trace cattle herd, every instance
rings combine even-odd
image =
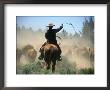
[[[76,58],[76,63],[80,57],[81,60],[82,58],[82,62],[83,62],[83,58],[91,62],[92,68],[94,68],[94,48],[86,47],[72,47],[74,48],[68,47],[66,47],[62,46],[65,48],[62,48],[62,54],[63,56],[67,56],[67,58],[70,58],[70,63],[72,59],[74,61]],[[25,46],[21,48],[17,48],[16,51],[16,61],[17,65],[16,63],[17,66],[21,65],[22,66],[27,64],[34,63],[37,59],[38,61],[37,57],[39,52],[37,52],[37,50],[31,45],[25,45]]]
[[[21,49],[17,48],[16,51],[16,58],[17,64],[22,64],[20,65],[27,64],[28,64],[35,61],[37,54],[37,52],[32,45],[27,45],[22,48]],[[23,63],[23,60],[26,60],[27,63]],[[21,58],[25,57],[25,59],[23,59]]]

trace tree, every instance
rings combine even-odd
[[[79,34],[76,32],[75,31],[74,38],[79,38],[80,36],[80,34]]]
[[[25,30],[25,26],[22,26],[22,30]]]
[[[70,39],[74,38],[73,37],[72,33],[70,33],[69,36]]]
[[[94,22],[93,17],[90,17],[88,21],[85,17],[85,21],[83,23],[82,33],[82,37],[86,40],[88,40],[92,42],[94,41]]]
[[[17,30],[21,30],[20,25],[19,27],[17,23],[16,28]]]
[[[63,37],[66,38],[68,37],[68,32],[67,31],[63,29],[62,32]]]
[[[29,30],[32,31],[33,31],[32,27],[30,27]]]
[[[92,17],[90,17],[90,25],[89,23],[90,27],[91,32],[94,32],[94,21]]]

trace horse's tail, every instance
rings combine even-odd
[[[57,50],[55,50],[56,45],[55,47],[51,47],[51,50],[50,48],[48,52],[49,56],[48,57],[49,61],[51,61],[56,60],[58,55],[56,54],[58,54]]]
[[[58,48],[54,45],[50,44],[50,46],[46,46],[44,52],[44,60],[47,61],[51,62],[52,61],[53,62],[54,60],[55,62],[58,56]]]

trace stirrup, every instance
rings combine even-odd
[[[60,57],[59,56],[58,61],[62,61],[62,58]]]

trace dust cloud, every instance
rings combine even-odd
[[[62,38],[61,36],[62,40],[58,40],[58,43],[61,42],[60,46],[62,51],[62,56],[64,56],[68,59],[66,59],[67,61],[71,66],[75,64],[73,63],[76,63],[76,67],[77,69],[86,68],[94,68],[94,58],[91,58],[91,55],[95,55],[93,54],[95,53],[90,51],[93,49],[93,45],[89,45],[92,44],[88,42],[81,39],[82,38],[78,39],[72,38],[73,39],[69,38]],[[46,40],[45,37],[45,33],[43,31],[39,31],[25,30],[17,30],[17,47],[18,49],[22,49],[24,46],[28,45],[32,45],[37,52],[37,56],[36,59],[39,55],[39,50],[42,45]],[[23,55],[20,60],[22,64],[23,63],[26,64],[28,62],[29,63]],[[37,58],[36,60],[38,60]],[[24,63],[23,61],[24,59]]]

